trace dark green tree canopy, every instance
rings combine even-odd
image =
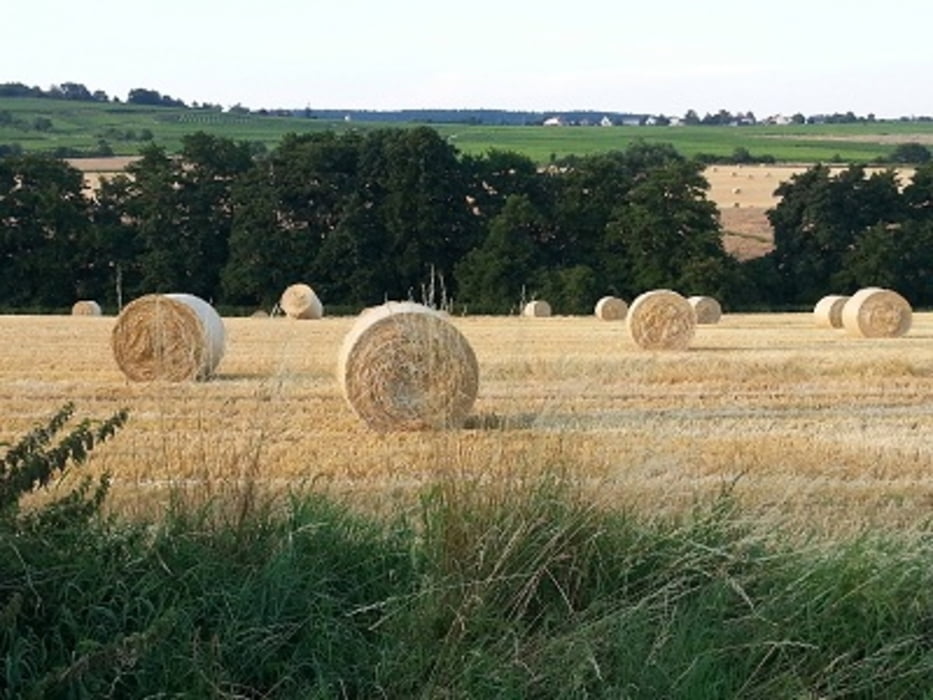
[[[289,284],[302,281],[313,285],[330,308],[354,309],[390,298],[424,298],[428,289],[441,290],[442,300],[478,311],[513,312],[524,298],[547,298],[558,313],[590,313],[598,297],[612,293],[629,299],[650,288],[669,287],[687,294],[713,294],[729,308],[757,305],[808,305],[827,292],[845,293],[860,285],[881,284],[902,290],[915,304],[931,304],[929,239],[933,208],[933,163],[919,164],[911,182],[900,182],[893,170],[871,173],[856,165],[836,170],[818,164],[778,187],[781,202],[767,214],[774,229],[774,251],[765,258],[741,264],[724,253],[720,222],[699,162],[686,159],[670,146],[636,142],[625,150],[564,159],[540,168],[523,156],[501,150],[465,157],[432,128],[290,134],[271,153],[258,152],[252,145],[200,133],[187,135],[177,156],[150,142],[125,174],[106,181],[90,198],[83,188],[81,173],[56,159],[9,154],[0,158],[0,304],[6,307],[62,308],[83,297],[115,305],[147,292],[187,291],[222,304],[271,307]]]

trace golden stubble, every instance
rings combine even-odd
[[[748,514],[761,526],[790,525],[802,531],[841,533],[871,527],[913,528],[927,523],[933,498],[933,313],[915,313],[912,329],[904,338],[851,338],[839,329],[816,328],[811,314],[724,315],[719,325],[698,327],[690,350],[658,353],[637,349],[620,322],[606,322],[593,317],[450,317],[476,352],[480,375],[478,399],[464,429],[379,434],[367,428],[347,405],[336,377],[337,353],[353,318],[327,318],[310,323],[278,318],[226,318],[228,349],[212,381],[132,383],[123,378],[109,348],[113,317],[0,317],[0,441],[13,441],[68,401],[75,401],[79,417],[103,418],[124,405],[130,409],[129,423],[112,441],[95,450],[84,472],[113,474],[112,505],[127,512],[149,513],[175,489],[199,500],[249,487],[276,492],[315,487],[379,512],[412,506],[425,487],[451,479],[485,489],[554,473],[574,482],[602,504],[658,515],[676,514],[727,489]]]

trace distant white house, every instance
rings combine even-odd
[[[543,122],[543,126],[564,126],[565,124],[564,120],[559,116],[555,116],[547,118]]]
[[[614,125],[613,121],[607,116],[603,116],[599,123],[600,126],[605,127],[610,127]]]

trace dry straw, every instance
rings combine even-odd
[[[338,376],[344,395],[353,411],[371,428],[382,431],[435,429],[461,426],[467,417],[477,396],[479,375],[476,357],[470,345],[461,332],[435,310],[413,302],[389,302],[362,312],[345,337],[338,356]]]
[[[722,314],[721,306],[715,298],[707,296],[691,296],[686,300],[693,308],[696,315],[696,322],[699,324],[715,324],[720,321]]]
[[[872,338],[897,337],[905,335],[910,329],[912,321],[912,310],[910,304],[901,295],[894,291],[875,287],[860,289],[845,302],[842,312],[842,324],[849,335]]]
[[[311,287],[305,284],[293,284],[284,290],[281,296],[279,304],[281,308],[288,317],[295,319],[319,319],[323,317],[323,306],[317,295]]]
[[[211,375],[222,358],[225,344],[225,330],[221,318],[209,304],[196,296],[185,294],[151,294],[136,299],[124,308],[117,320],[111,335],[111,344],[115,359],[122,372],[132,381],[147,381],[156,380],[181,381],[206,378]]]
[[[690,303],[682,296],[674,291],[661,289],[644,293],[634,300],[629,309],[626,320],[627,329],[632,339],[640,348],[650,350],[682,350],[688,347],[695,333],[696,315]]]
[[[71,314],[75,316],[102,316],[102,310],[100,306],[96,301],[90,300],[79,300],[72,307]]]
[[[614,296],[604,296],[596,304],[594,312],[597,318],[607,321],[620,320],[624,320],[627,314],[628,306],[624,300]]]
[[[819,327],[830,328],[842,328],[843,325],[842,316],[843,309],[849,297],[842,295],[827,295],[820,299],[815,306],[813,311],[815,324]]]
[[[552,312],[550,304],[546,301],[542,300],[533,300],[526,304],[523,309],[523,315],[529,317],[547,317],[551,316]]]

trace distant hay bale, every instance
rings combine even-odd
[[[871,287],[859,290],[845,302],[842,312],[842,323],[847,333],[854,336],[871,338],[896,337],[905,335],[910,329],[912,321],[912,308],[905,298],[896,292],[888,289]]]
[[[614,296],[605,296],[598,301],[595,307],[594,312],[597,318],[607,321],[618,320],[624,320],[628,310],[628,304],[623,300]]]
[[[100,306],[96,301],[90,300],[78,300],[72,307],[71,314],[74,316],[102,316],[102,310]]]
[[[319,319],[323,317],[323,306],[317,295],[311,287],[305,284],[293,284],[284,290],[279,302],[280,307],[287,316],[294,319]]]
[[[352,410],[370,427],[378,431],[437,429],[461,426],[470,412],[478,392],[479,374],[476,357],[466,337],[437,311],[413,302],[390,302],[365,310],[360,314],[345,337],[339,351],[337,372],[343,393]]]
[[[534,300],[527,303],[523,310],[523,315],[529,317],[549,317],[552,313],[551,307],[548,302],[541,300]]]
[[[741,188],[737,187],[731,189],[732,194],[741,194],[742,191]]]
[[[687,299],[688,303],[692,306],[696,315],[697,324],[714,324],[718,323],[722,315],[722,311],[721,306],[715,298],[707,296],[692,296]]]
[[[640,348],[650,350],[682,350],[688,347],[695,333],[696,315],[690,303],[682,296],[674,291],[663,289],[644,293],[634,300],[629,309],[626,320],[627,329],[632,339]]]
[[[261,309],[257,309],[251,314],[251,318],[268,318],[269,314],[265,310]]]
[[[135,381],[165,380],[173,382],[207,378],[214,372],[224,353],[225,333],[223,322],[211,305],[196,296],[185,294],[151,294],[139,298],[127,305],[119,315],[111,335],[111,346],[118,366],[128,379]]]
[[[827,295],[820,299],[815,306],[813,311],[815,324],[819,327],[832,328],[843,328],[842,314],[843,308],[850,297],[842,295]]]

